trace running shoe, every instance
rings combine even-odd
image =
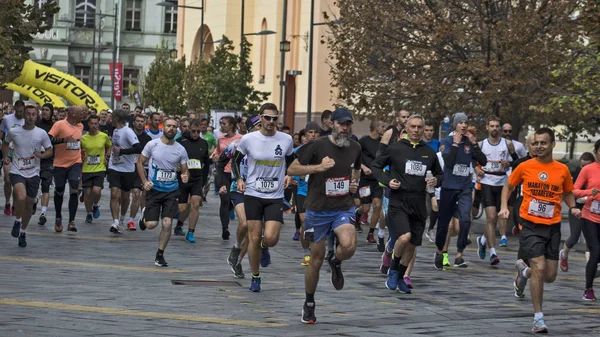
[[[174,235],[179,236],[185,236],[185,232],[183,231],[183,227],[178,225],[174,228]]]
[[[195,237],[194,236],[194,232],[192,232],[188,231],[185,238],[187,242],[192,243],[196,243]]]
[[[55,231],[59,233],[63,231],[62,220],[61,218],[56,218],[55,222],[55,226],[54,227]]]
[[[301,266],[309,266],[310,260],[310,255],[305,255],[301,263]]]
[[[534,321],[532,331],[534,333],[548,333],[548,329],[545,323],[544,317],[539,319],[534,319]]]
[[[300,239],[300,234],[299,232],[295,232],[293,236],[293,240],[295,241],[299,241]]]
[[[434,230],[433,229],[428,231],[425,234],[428,239],[431,243],[434,243],[435,241],[435,236],[436,234]]]
[[[450,267],[449,257],[448,253],[443,253],[442,256],[442,262],[443,268],[447,268]]]
[[[11,215],[11,207],[10,203],[6,203],[5,205],[4,212],[5,215]]]
[[[19,221],[14,221],[14,223],[11,232],[12,237],[16,238],[20,236],[19,235],[21,227],[21,222]]]
[[[507,239],[505,238],[501,238],[499,245],[501,247],[507,247]]]
[[[235,218],[235,213],[233,209],[231,211],[230,209],[229,216],[230,220],[234,220]]]
[[[239,257],[241,249],[234,246],[233,246],[228,257],[227,261],[231,268],[234,273],[233,267],[239,264]]]
[[[268,267],[271,261],[270,253],[268,247],[262,248],[261,246],[261,250],[260,265],[263,267]]]
[[[315,309],[315,303],[310,303],[305,302],[302,311],[302,317],[301,322],[307,324],[315,324],[316,322]]]
[[[344,286],[344,278],[341,267],[341,262],[337,261],[336,263],[333,259],[335,258],[331,257],[333,258],[328,259],[329,267],[330,265],[331,275],[331,283],[336,290],[342,290]]]
[[[514,281],[513,286],[515,290],[515,297],[521,298],[525,298],[524,292],[527,282],[527,278],[523,277],[522,274],[523,270],[527,269],[528,267],[526,263],[521,259],[520,259],[515,262],[515,267],[517,270],[517,274]]]
[[[93,218],[92,214],[87,214],[86,216],[85,223],[91,224],[93,220]]]
[[[364,226],[366,226],[368,221],[368,213],[365,213],[361,215],[360,220],[360,224]]]
[[[258,277],[256,277],[252,276],[251,284],[249,288],[250,291],[255,292],[260,292],[261,290],[261,280],[260,276]]]
[[[519,230],[517,226],[513,226],[512,231],[513,236],[515,236],[515,237],[519,235]]]
[[[70,221],[68,225],[67,230],[73,232],[77,232],[77,227],[76,229],[75,223],[74,221]]]
[[[462,257],[458,257],[460,258],[456,258],[454,262],[454,267],[463,268],[467,268],[468,266],[467,264]]]
[[[99,206],[93,206],[93,218],[97,219],[98,218],[100,217]]]
[[[584,292],[582,299],[586,301],[596,301],[596,299],[593,288],[587,288],[589,289],[585,289]]]
[[[398,282],[397,291],[401,293],[407,294],[411,294],[411,290],[406,283],[403,278],[399,278]]]
[[[391,263],[392,253],[385,251],[385,248],[381,258],[380,273],[385,274],[387,274]]]
[[[468,246],[472,244],[472,239],[471,241],[470,235],[468,235],[466,245]]]
[[[14,205],[11,207],[11,214],[12,216],[16,216],[16,213]]]
[[[137,229],[134,222],[133,221],[129,221],[127,224],[127,229],[130,231],[136,231]]]
[[[167,267],[168,265],[168,264],[164,258],[164,256],[162,255],[156,255],[155,260],[155,266],[162,267]]]
[[[403,278],[403,279],[406,284],[408,288],[413,289],[413,287],[411,279],[409,275],[405,275]]]
[[[384,237],[378,237],[377,244],[377,248],[379,252],[384,252],[385,250],[385,241]]]
[[[565,250],[561,249],[559,255],[559,264],[561,271],[566,272],[568,271],[568,256],[564,256],[563,251]]]
[[[366,240],[369,243],[376,243],[376,241],[374,237],[373,233],[368,233]]]
[[[358,223],[355,227],[357,233],[363,233],[363,231],[362,227],[360,223]]]
[[[112,224],[110,228],[110,232],[116,234],[121,234],[122,232],[120,226],[116,225],[117,224]]]
[[[37,204],[39,200],[39,199],[37,196],[34,200],[34,202],[32,208],[32,214],[33,216],[36,212],[37,208]]]
[[[399,271],[391,269],[389,269],[387,275],[387,279],[385,283],[386,288],[393,291],[397,290],[399,282],[400,276]]]
[[[47,221],[45,213],[41,213],[38,221],[38,225],[43,226],[44,226]]]
[[[361,233],[362,233],[362,229],[361,225],[360,220],[361,215],[358,214],[358,209],[355,210],[354,224],[356,232]]]
[[[241,263],[239,263],[231,268],[234,274],[234,278],[238,279],[242,279],[246,276],[245,275],[242,270],[242,266]]]
[[[482,236],[481,236],[477,238],[478,250],[478,255],[480,259],[484,260],[486,256],[486,245],[481,243],[481,240]]]
[[[227,228],[223,228],[222,231],[222,239],[225,240],[229,240],[230,236],[230,233],[228,229]]]
[[[138,226],[142,231],[146,230],[147,226],[146,226],[144,217],[145,207],[144,207],[141,212],[141,215],[139,220],[138,221]]]
[[[18,245],[21,247],[26,247],[27,245],[26,237],[26,233],[20,233],[19,237],[18,238]],[[593,295],[593,290],[592,293]],[[595,301],[595,298],[594,299]]]
[[[435,254],[434,252],[434,267],[438,270],[443,270],[443,255],[436,252]]]
[[[493,266],[498,265],[500,261],[497,255],[496,254],[492,254],[490,257],[490,265]]]

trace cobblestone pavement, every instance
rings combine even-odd
[[[77,219],[79,233],[55,233],[53,229],[54,213],[51,206],[46,226],[37,226],[38,210],[28,232],[28,247],[21,249],[9,234],[14,217],[0,214],[0,290],[0,336],[314,336],[332,335],[345,336],[464,336],[475,335],[498,336],[529,334],[533,317],[528,291],[525,300],[514,298],[512,286],[517,240],[509,236],[509,248],[497,250],[502,263],[495,269],[476,257],[475,247],[471,246],[466,253],[468,268],[437,272],[432,265],[434,246],[424,238],[424,247],[420,248],[412,277],[415,288],[410,296],[387,290],[384,285],[385,276],[378,273],[380,257],[375,245],[365,242],[366,232],[359,235],[359,244],[355,257],[343,264],[346,280],[344,291],[335,291],[329,281],[330,274],[324,269],[316,296],[318,325],[302,325],[300,318],[304,297],[304,267],[300,266],[302,251],[298,242],[292,240],[294,229],[292,214],[286,214],[279,244],[271,251],[273,264],[262,270],[262,293],[249,293],[249,279],[235,280],[225,260],[234,241],[221,240],[218,216],[218,198],[212,195],[201,210],[201,218],[196,232],[197,244],[187,243],[184,238],[173,236],[165,254],[169,268],[158,268],[153,265],[159,231],[127,232],[119,237],[109,233],[108,191],[104,189],[101,216],[91,224],[84,224],[83,204]],[[584,283],[584,257],[582,252],[571,252],[569,273],[561,273],[554,284],[546,285],[544,311],[551,335],[559,336],[600,335],[600,308],[596,302],[586,303],[581,300]],[[174,285],[173,280],[215,281],[193,286]],[[243,260],[244,271],[249,275],[248,261]],[[230,225],[233,234],[238,222],[234,219]]]

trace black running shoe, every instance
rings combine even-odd
[[[302,312],[302,317],[301,322],[307,324],[315,324],[316,322],[315,309],[315,303],[311,303],[309,304],[305,301]]]
[[[465,268],[469,267],[468,266],[467,264],[461,256],[460,258],[456,258],[454,262],[454,267]]]
[[[434,254],[434,267],[438,270],[443,270],[443,254],[438,254],[437,252],[435,253]]]
[[[230,266],[232,267],[232,270],[235,274],[235,272],[233,269],[233,267],[239,264],[239,256],[241,249],[234,246],[231,249],[230,254],[227,261]]]
[[[342,290],[344,286],[344,277],[341,268],[341,262],[337,261],[336,263],[333,258],[333,254],[332,254],[330,259],[328,259],[329,267],[330,265],[331,275],[331,283],[336,290]]]
[[[27,245],[26,237],[26,233],[20,233],[20,234],[18,238],[18,245],[21,247],[26,247]]]
[[[138,226],[143,232],[147,228],[145,224],[144,215],[145,207],[144,207],[141,212],[141,214],[140,218],[138,222]]]
[[[185,236],[185,232],[183,230],[183,223],[182,226],[179,226],[179,223],[174,229],[174,235],[179,236]]]
[[[168,264],[165,260],[163,255],[156,255],[155,262],[155,266],[163,267],[167,267],[168,265]]]
[[[223,228],[222,231],[222,239],[225,240],[229,240],[230,236],[230,233],[228,229],[227,228]]]
[[[16,238],[20,236],[19,235],[21,227],[21,222],[19,221],[14,221],[14,223],[11,232],[12,237]]]
[[[385,250],[385,239],[382,237],[378,237],[377,246],[378,251],[383,253]]]
[[[45,213],[41,213],[38,221],[38,225],[43,226],[44,226],[47,221]]]
[[[33,216],[36,212],[38,200],[37,196],[34,200],[34,203],[32,207],[32,214]]]

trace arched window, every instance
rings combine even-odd
[[[259,79],[259,83],[263,83],[265,82],[266,70],[266,65],[267,43],[267,36],[262,34],[261,38],[260,55],[259,74],[260,78]],[[262,32],[263,31],[267,30],[267,23],[266,18],[263,18],[261,28]]]

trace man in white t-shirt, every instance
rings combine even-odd
[[[4,116],[0,125],[0,139],[4,139],[5,136],[10,129],[15,127],[24,125],[24,120],[23,116],[25,107],[24,101],[18,100],[14,106],[14,113],[9,115]],[[10,200],[12,193],[12,188],[11,184],[9,180],[10,164],[4,166],[4,182],[5,204],[4,215],[15,215],[15,209],[14,204],[11,210]],[[9,148],[8,157],[12,156],[12,147]]]
[[[287,162],[291,162],[293,151],[293,142],[292,137],[275,129],[279,117],[277,107],[271,103],[262,104],[260,109],[261,127],[259,131],[250,133],[243,136],[233,158],[232,172],[237,182],[238,191],[244,193],[244,202],[248,228],[248,236],[249,240],[248,253],[252,274],[252,281],[249,289],[254,292],[259,292],[261,280],[259,270],[259,260],[262,267],[267,267],[270,262],[270,255],[268,247],[274,247],[277,243],[283,218],[283,206],[284,188],[288,185],[290,178],[286,173]],[[248,170],[247,178],[243,179],[240,173],[240,163],[246,155]],[[264,235],[262,231],[262,222],[264,218]]]
[[[134,131],[130,128],[126,126],[127,119],[129,115],[125,110],[118,109],[113,112],[113,120],[116,126],[113,132],[112,139],[112,149],[107,172],[107,178],[111,192],[110,205],[113,221],[109,231],[116,234],[123,233],[122,225],[130,203],[130,192],[133,187],[136,176],[135,169],[138,154],[141,153],[142,148]],[[128,230],[136,230],[135,224],[131,221],[128,225]],[[119,218],[119,206],[120,208],[120,221]]]
[[[10,170],[9,179],[14,191],[16,218],[11,233],[12,237],[19,238],[18,246],[27,247],[26,236],[26,230],[32,214],[32,207],[38,191],[40,182],[40,175],[39,177],[41,159],[45,159],[52,156],[52,145],[48,134],[42,129],[35,126],[38,114],[37,109],[33,106],[27,106],[25,110],[25,118],[23,127],[15,127],[8,130],[5,137],[5,141],[2,147],[2,151],[4,158],[4,166],[10,165]],[[9,145],[13,146],[12,165],[11,160],[8,156],[9,149]]]

